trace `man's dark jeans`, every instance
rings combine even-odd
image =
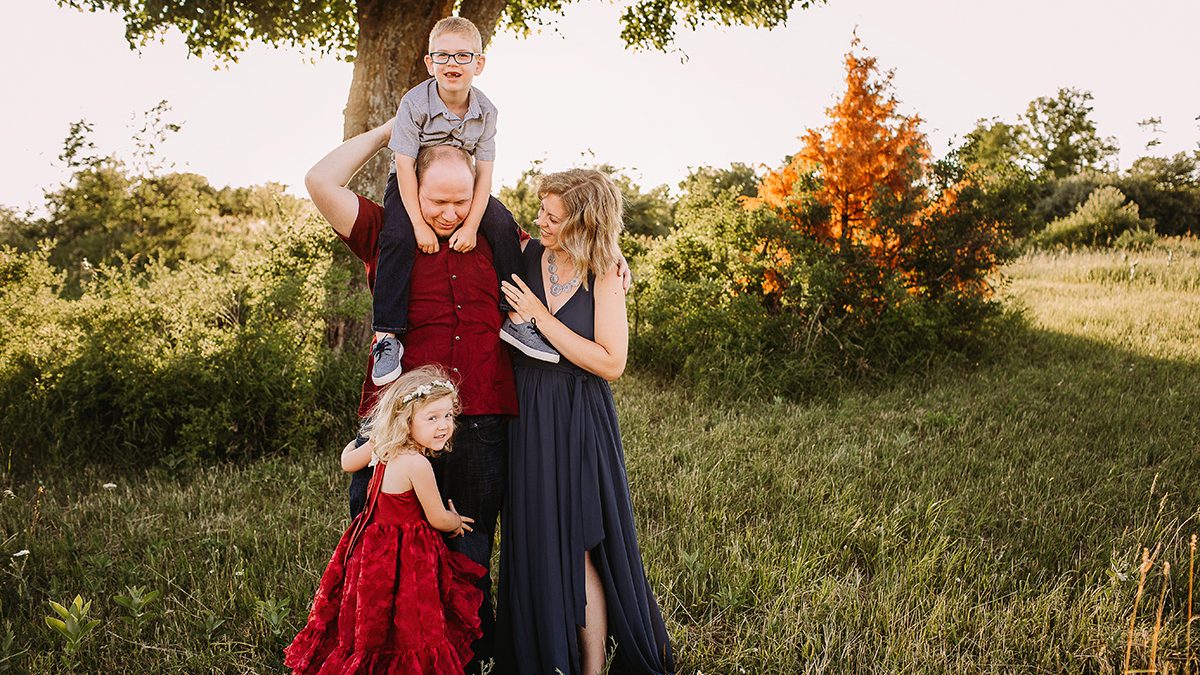
[[[411,276],[417,253],[416,237],[411,220],[398,192],[396,176],[393,172],[389,177],[385,190],[384,219],[378,242],[379,248],[375,283],[373,289],[373,330],[403,335],[407,328]],[[486,237],[493,253],[493,265],[497,274],[497,290],[501,281],[512,281],[511,275],[521,273],[521,254],[518,225],[508,210],[494,197],[489,197],[489,202],[480,222],[479,233]],[[512,309],[502,291],[499,295],[499,308],[506,313]],[[448,246],[447,241],[441,241],[440,246]]]
[[[490,563],[498,518],[504,497],[507,475],[507,418],[497,415],[459,416],[452,451],[431,460],[443,500],[453,500],[456,509],[460,514],[474,518],[473,531],[460,537],[446,539],[447,547],[464,554],[490,571],[476,584],[484,593],[484,601],[479,609],[483,635],[472,647],[475,655],[466,672],[475,673],[480,672],[480,664],[494,656],[493,644],[495,617],[491,594]],[[350,487],[350,509],[352,518],[365,508],[366,492],[373,469],[369,467],[353,474]],[[359,446],[367,440],[359,436]]]

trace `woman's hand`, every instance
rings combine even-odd
[[[512,277],[516,284],[505,281],[501,284],[502,290],[514,310],[526,321],[544,321],[550,319],[551,315],[548,309],[515,273]]]

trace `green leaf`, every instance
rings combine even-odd
[[[56,602],[51,600],[49,603],[55,611],[64,619],[69,619],[71,616],[71,612],[67,610],[64,606]]]

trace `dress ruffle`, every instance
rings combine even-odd
[[[285,665],[296,673],[315,674],[338,673],[461,673],[472,657],[471,644],[482,635],[478,611],[484,595],[474,584],[486,571],[466,556],[449,550],[438,532],[425,521],[414,496],[404,495],[382,495],[377,513],[360,516],[371,518],[347,559],[353,525],[342,538],[321,578],[306,625],[285,650]],[[373,522],[378,519],[403,522]]]
[[[351,647],[337,647],[324,656],[319,666],[306,671],[318,675],[349,675],[353,674],[388,675],[423,675],[429,673],[462,673],[470,655],[464,660],[458,649],[448,640],[439,645],[432,645],[422,649],[399,652],[357,652]]]

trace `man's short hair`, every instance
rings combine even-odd
[[[438,21],[430,32],[428,49],[431,53],[434,49],[434,40],[444,34],[453,33],[465,36],[474,43],[475,52],[482,52],[482,40],[480,32],[473,22],[465,18],[457,16],[449,16]]]
[[[450,145],[437,145],[423,148],[419,151],[415,163],[415,172],[418,183],[422,181],[425,174],[432,165],[439,162],[459,162],[466,166],[474,179],[475,173],[474,161],[471,155],[461,148]]]

